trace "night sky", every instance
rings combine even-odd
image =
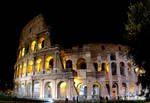
[[[53,2],[38,2],[33,3],[29,2],[21,2],[17,4],[15,3],[8,3],[4,4],[1,8],[0,12],[1,14],[0,18],[1,34],[1,66],[2,64],[0,75],[1,84],[7,83],[11,83],[13,78],[13,71],[16,60],[17,51],[20,33],[24,26],[34,17],[41,13],[44,15],[48,25],[52,27],[52,31],[51,36],[53,43],[58,44],[56,43],[61,44],[64,48],[68,48],[72,46],[85,43],[96,42],[105,42],[120,43],[124,43],[123,36],[124,32],[125,34],[124,28],[124,24],[126,21],[127,17],[126,13],[128,9],[129,1],[125,0],[115,1],[115,2],[111,0],[109,1],[89,2]]]

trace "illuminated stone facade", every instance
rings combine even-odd
[[[61,49],[58,47],[52,46],[50,38],[51,30],[47,27],[44,19],[42,15],[39,15],[29,22],[24,28],[21,33],[20,42],[17,55],[17,61],[15,65],[14,82],[14,89],[16,96],[21,97],[35,98],[46,99],[50,98],[58,100],[59,99],[63,99],[67,98],[71,100],[75,97],[77,97],[77,95],[80,100],[84,99],[88,100],[93,98],[98,99],[101,97],[106,97],[106,96],[110,99],[117,99],[119,95],[119,97],[124,99],[128,99],[134,97],[140,93],[140,87],[137,83],[138,70],[131,59],[127,59],[128,46],[117,44],[86,44],[79,48],[78,46],[74,47],[71,49]]]

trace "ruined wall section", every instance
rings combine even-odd
[[[29,46],[33,40],[37,41],[37,44],[39,39],[39,38],[44,37],[45,39],[45,45],[46,47],[50,47],[51,46],[50,35],[51,30],[49,29],[48,28],[44,19],[43,15],[41,14],[37,16],[30,21],[23,29],[21,33],[20,40],[18,41],[20,41],[18,50],[19,50],[24,47],[25,48],[29,48]]]

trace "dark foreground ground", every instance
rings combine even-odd
[[[38,100],[34,100],[23,98],[9,97],[11,96],[0,95],[0,103],[52,103],[52,102]],[[80,102],[66,101],[55,101],[54,103],[150,103],[150,100],[149,102],[144,100],[132,100],[126,101],[128,100],[124,101],[126,100],[121,100],[119,101],[84,101]]]

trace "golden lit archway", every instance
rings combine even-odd
[[[40,58],[36,60],[35,71],[38,72],[42,70],[42,59]]]
[[[23,48],[22,51],[22,56],[24,56],[25,52],[25,48]]]
[[[20,49],[18,58],[20,59],[21,58],[21,54],[22,54]]]
[[[41,37],[38,43],[38,50],[39,50],[44,47],[44,42],[45,38]]]
[[[22,65],[19,65],[19,75],[21,75],[22,67]]]
[[[24,75],[26,72],[26,63],[23,64],[23,69],[22,74]]]
[[[134,92],[134,85],[135,84],[131,83],[129,85],[129,90],[130,94],[133,94]]]
[[[58,98],[66,98],[67,94],[67,83],[63,81],[59,83],[57,88],[58,90]]]
[[[33,61],[31,59],[28,64],[28,73],[31,73],[33,68]]]
[[[78,58],[77,65],[77,69],[87,69],[86,59],[82,58],[80,58],[79,60]]]
[[[102,71],[105,70],[107,74],[109,72],[108,61],[107,63],[106,61],[102,63]]]
[[[35,51],[36,41],[33,41],[31,44],[31,51],[34,52]]]
[[[53,68],[54,61],[52,56],[50,56],[46,58],[45,66],[46,70],[54,69]]]

